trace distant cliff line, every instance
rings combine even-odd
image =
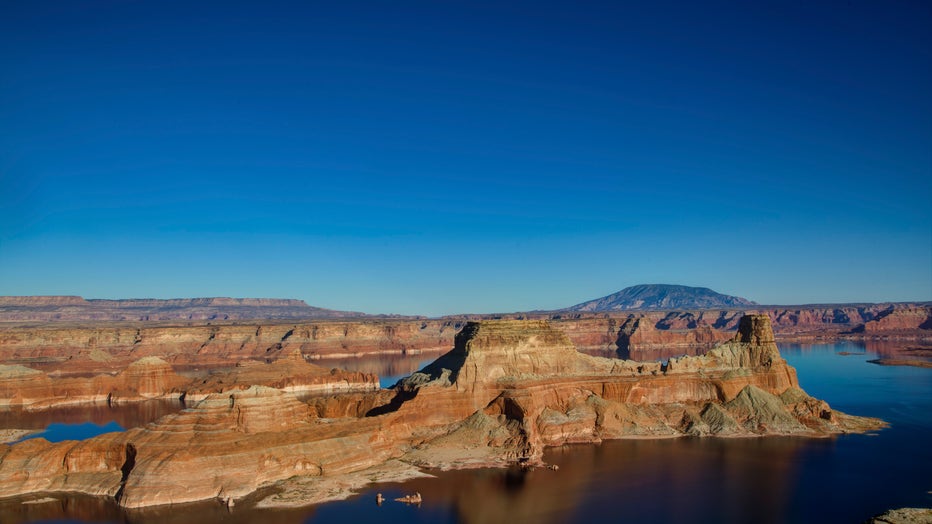
[[[0,296],[0,322],[28,322],[89,321],[93,322],[122,321],[167,321],[180,320],[191,321],[357,318],[370,316],[360,312],[332,310],[308,305],[305,301],[296,299],[215,297],[162,299],[143,298],[125,299],[88,299],[78,296]]]
[[[303,320],[389,318],[418,320],[429,317],[418,315],[370,314],[354,311],[334,310],[310,305],[300,299],[210,297],[161,299],[145,298],[117,299],[87,299],[80,296],[61,295],[57,296],[0,296],[0,322],[146,322],[197,321]],[[475,320],[493,318],[537,318],[541,319],[594,318],[624,318],[636,313],[690,313],[697,316],[703,311],[708,318],[710,312],[766,312],[774,318],[797,315],[804,312],[817,313],[803,316],[825,318],[826,324],[863,323],[894,310],[914,308],[928,309],[932,306],[930,302],[830,303],[794,305],[763,305],[755,303],[713,306],[650,307],[600,311],[579,309],[539,310],[526,312],[455,314],[431,318],[444,319]]]

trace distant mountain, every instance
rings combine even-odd
[[[179,321],[302,319],[361,318],[370,316],[363,313],[331,310],[307,305],[303,300],[254,298],[228,298],[224,297],[173,299],[120,299],[116,300],[96,299],[88,300],[78,296],[0,296],[0,322],[108,321]]]
[[[755,302],[739,297],[721,294],[707,288],[660,284],[649,284],[629,287],[610,295],[567,308],[567,311],[600,312],[636,310],[677,310],[710,309],[755,306]]]

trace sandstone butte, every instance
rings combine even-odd
[[[677,357],[666,364],[594,357],[577,352],[565,334],[545,321],[484,321],[468,323],[455,338],[455,348],[390,390],[349,393],[303,401],[283,388],[253,385],[229,389],[204,384],[204,398],[189,409],[168,415],[147,426],[75,442],[50,443],[40,438],[0,447],[0,497],[57,492],[70,492],[115,498],[122,507],[135,508],[213,499],[232,502],[264,487],[271,492],[259,505],[301,505],[348,495],[334,486],[357,486],[376,478],[395,479],[418,474],[415,467],[455,468],[514,464],[541,465],[544,448],[569,443],[596,443],[605,439],[692,436],[736,437],[774,435],[822,436],[881,428],[883,421],[842,414],[800,389],[795,372],[778,353],[768,316],[746,316],[740,320],[736,336],[702,356]],[[249,369],[238,378],[259,377],[264,373]],[[284,366],[306,365],[291,358]]]

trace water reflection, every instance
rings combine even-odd
[[[374,487],[354,501],[321,505],[306,522],[330,522],[345,518],[401,522],[417,517],[415,521],[478,523],[549,522],[555,523],[629,520],[635,522],[782,522],[788,521],[786,503],[800,475],[799,451],[812,446],[832,447],[831,439],[816,441],[788,438],[722,440],[688,438],[684,439],[612,441],[597,445],[566,446],[548,451],[544,460],[559,466],[559,470],[483,470],[440,472],[437,479],[417,479],[400,486],[395,485]],[[377,491],[392,499],[398,493],[421,492],[425,501],[419,511],[412,512],[409,508],[377,507],[372,501]]]
[[[24,437],[19,441],[35,438],[43,438],[51,442],[60,442],[66,440],[84,440],[99,435],[112,432],[119,432],[125,429],[115,422],[111,421],[105,424],[100,425],[90,422],[74,424],[51,423],[44,431]]]
[[[101,426],[112,422],[124,428],[140,427],[165,415],[179,411],[185,406],[178,400],[151,400],[141,402],[113,405],[109,405],[105,403],[85,404],[39,411],[27,411],[20,408],[0,409],[0,429],[12,428],[19,429],[44,429],[53,424],[77,424],[90,423]]]
[[[378,374],[380,380],[380,384],[383,388],[392,386],[400,379],[410,375],[440,357],[445,351],[425,352],[409,354],[389,354],[369,355],[351,358],[313,360],[314,364],[328,368],[338,368],[346,370]]]

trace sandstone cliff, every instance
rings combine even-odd
[[[324,368],[308,363],[300,351],[296,349],[292,352],[272,361],[241,361],[232,369],[214,371],[205,377],[190,378],[177,374],[169,363],[157,357],[145,357],[132,363],[118,373],[96,375],[89,377],[68,376],[63,378],[19,365],[0,365],[0,407],[15,407],[33,411],[70,405],[94,403],[109,403],[114,404],[155,399],[183,399],[189,404],[202,400],[212,393],[226,393],[243,390],[259,385],[293,393],[315,394],[379,390],[378,375]]]
[[[147,357],[132,363],[115,375],[105,374],[88,377],[54,378],[43,372],[21,366],[0,365],[0,406],[25,408],[31,410],[86,403],[129,402],[163,398],[177,398],[182,395],[182,387],[191,380],[177,375],[168,363],[156,357]]]
[[[0,362],[23,365],[48,371],[60,371],[65,374],[109,373],[122,369],[131,362],[143,357],[153,356],[161,358],[176,366],[207,367],[230,367],[243,360],[254,359],[275,359],[298,349],[310,359],[327,358],[340,358],[383,353],[403,353],[447,350],[452,344],[454,334],[462,327],[463,322],[441,320],[435,321],[369,320],[365,321],[320,321],[301,323],[240,324],[175,326],[171,325],[120,325],[16,327],[0,329]]]
[[[193,322],[183,325],[149,322],[118,323],[100,322],[84,325],[0,326],[0,362],[63,374],[82,375],[118,372],[134,361],[147,356],[159,357],[177,367],[215,368],[232,366],[243,360],[274,358],[297,349],[311,359],[445,351],[454,345],[454,336],[466,322],[465,316],[439,319],[386,319],[328,320],[297,322],[269,321],[245,324]],[[577,348],[604,353],[617,351],[619,357],[640,360],[662,360],[681,355],[699,355],[733,335],[743,314],[767,314],[780,341],[832,340],[837,339],[932,341],[932,306],[925,304],[876,304],[866,305],[763,309],[600,313],[571,312],[506,315],[502,318],[551,320],[551,325],[564,332]]]
[[[326,499],[331,480],[398,459],[416,465],[447,467],[517,463],[538,464],[545,446],[618,438],[693,435],[745,436],[783,434],[814,436],[879,428],[883,422],[844,415],[800,390],[794,370],[779,356],[767,316],[749,316],[740,320],[736,337],[703,356],[673,359],[667,364],[595,357],[578,353],[567,336],[544,321],[487,321],[467,324],[456,338],[454,349],[421,371],[400,382],[390,396],[381,391],[313,399],[310,405],[283,391],[260,386],[209,393],[195,408],[164,417],[150,426],[82,441],[51,444],[41,439],[0,447],[0,497],[47,491],[72,491],[114,497],[126,508],[218,498],[239,498],[265,485],[293,486],[298,477],[306,500]],[[241,371],[240,380],[252,372]]]

